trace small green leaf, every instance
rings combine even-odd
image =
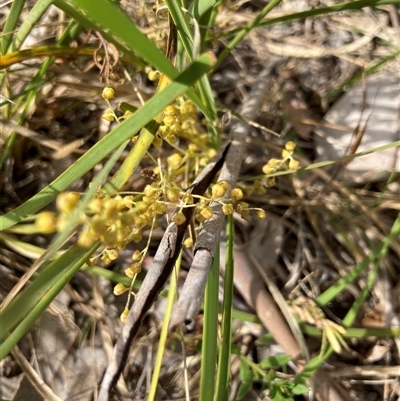
[[[284,355],[279,355],[267,358],[261,361],[259,365],[263,368],[271,368],[273,367],[286,365],[291,359],[291,357],[287,355],[283,354]]]
[[[237,399],[240,400],[248,393],[252,386],[252,382],[247,382],[249,383],[242,382],[239,387],[237,395]]]
[[[245,359],[243,359],[241,360],[240,371],[240,377],[243,383],[244,382],[252,382],[254,376],[252,371],[249,365]]]
[[[240,372],[240,377],[242,382],[239,388],[238,392],[237,397],[239,400],[243,398],[248,392],[251,388],[253,383],[254,374],[249,365],[245,359],[241,359]]]
[[[292,388],[292,392],[294,395],[298,395],[307,393],[309,390],[309,389],[306,385],[302,384],[297,384]]]

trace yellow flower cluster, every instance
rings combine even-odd
[[[268,161],[266,165],[263,166],[262,170],[265,175],[269,175],[274,173],[278,171],[284,171],[286,170],[297,171],[299,167],[299,162],[293,158],[293,155],[296,145],[293,141],[289,141],[285,144],[285,148],[282,151],[282,158],[280,159],[273,158]]]

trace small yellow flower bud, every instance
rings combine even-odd
[[[112,249],[108,250],[108,256],[110,259],[111,260],[116,260],[118,258],[119,254],[117,250],[115,249]]]
[[[162,147],[163,143],[163,139],[160,137],[156,135],[156,137],[155,135],[152,142],[153,146],[157,149],[160,149]]]
[[[125,323],[128,315],[129,313],[129,311],[126,307],[120,316],[120,319],[122,323]]]
[[[246,196],[248,196],[252,195],[255,189],[253,185],[250,185],[246,187],[245,186],[244,191]]]
[[[192,143],[191,142],[188,146],[188,150],[190,153],[194,153],[198,151],[199,150],[197,145]]]
[[[172,115],[167,115],[163,118],[163,122],[165,126],[169,127],[175,123],[176,117]]]
[[[257,213],[257,218],[260,220],[264,220],[266,217],[266,212],[263,210],[258,210]]]
[[[182,104],[181,109],[181,113],[184,114],[194,113],[196,110],[194,104],[190,101],[186,101]]]
[[[292,141],[288,141],[285,145],[285,149],[289,151],[289,152],[293,152],[296,147],[296,144]]]
[[[107,230],[108,226],[106,221],[103,217],[99,215],[95,215],[89,222],[91,230],[96,236],[100,236],[104,235]]]
[[[227,190],[231,187],[230,186],[229,183],[225,180],[220,180],[222,181],[219,181],[216,183],[220,185]]]
[[[105,87],[103,90],[102,95],[103,98],[107,100],[110,100],[114,98],[115,97],[115,93],[113,88],[109,87]]]
[[[170,142],[168,143],[175,144],[177,141],[177,136],[172,133],[168,133],[168,134],[165,139],[166,139],[166,141]]]
[[[111,263],[111,259],[109,258],[107,254],[103,254],[101,257],[101,261],[105,264],[107,265]]]
[[[95,240],[94,236],[93,235],[88,228],[84,228],[80,234],[77,242],[78,246],[82,247],[83,248],[89,248],[94,244]]]
[[[47,211],[39,213],[35,221],[35,225],[37,228],[39,232],[47,234],[50,233],[54,232],[56,230],[57,222],[57,218],[55,214],[51,212]]]
[[[293,171],[297,171],[299,167],[299,162],[297,160],[291,159],[289,163],[289,169]]]
[[[262,187],[257,188],[257,193],[258,195],[262,195],[266,194],[267,191],[265,187],[264,186],[260,186]]]
[[[275,177],[269,177],[267,180],[267,187],[270,187],[268,188],[275,186],[276,182],[276,181]]]
[[[158,130],[157,132],[160,137],[162,138],[166,138],[169,132],[169,128],[167,126],[163,125],[161,125]]]
[[[243,210],[241,214],[241,218],[245,220],[247,220],[249,216],[249,210],[247,209],[245,210]]]
[[[135,262],[137,263],[133,263],[130,267],[130,269],[133,273],[134,274],[139,274],[142,269],[142,262]]]
[[[286,159],[290,157],[292,153],[292,152],[289,151],[285,149],[283,149],[281,154],[283,159]]]
[[[187,193],[183,196],[183,202],[187,205],[192,205],[194,203],[194,199],[192,195],[193,194]]]
[[[226,190],[219,182],[212,187],[212,199],[215,199],[220,198],[225,195],[226,191]]]
[[[164,110],[164,116],[176,116],[177,114],[177,110],[175,106],[173,105],[168,105]]]
[[[127,227],[132,226],[134,225],[136,216],[134,211],[133,210],[129,210],[125,212],[122,212],[120,215],[120,221],[122,225]]]
[[[175,188],[168,188],[166,192],[167,199],[172,202],[174,202],[178,201],[180,197],[179,190]]]
[[[110,198],[104,202],[103,207],[102,215],[107,219],[113,220],[117,220],[119,212],[118,203],[118,201],[113,198]]]
[[[267,164],[268,166],[273,168],[277,168],[281,164],[281,160],[280,159],[272,158],[267,162]]]
[[[264,173],[266,175],[272,174],[274,172],[274,168],[271,167],[267,164],[262,167],[263,174]]]
[[[89,203],[88,208],[94,213],[100,214],[103,208],[103,200],[99,198],[93,198]]]
[[[111,247],[115,247],[117,243],[117,232],[114,230],[110,230],[105,233],[102,238],[103,238],[103,242],[108,246]]]
[[[128,288],[123,285],[125,284],[119,283],[117,284],[116,284],[113,290],[114,295],[119,296],[128,291]]]
[[[134,272],[130,269],[132,268],[128,268],[124,270],[124,273],[127,277],[132,279],[134,276]]]
[[[181,127],[182,131],[187,132],[191,129],[191,126],[189,122],[188,121],[184,121],[181,123]]]
[[[179,132],[180,130],[181,132],[181,126],[179,122],[175,122],[174,124],[170,126],[170,135],[173,134],[175,134]],[[170,142],[172,142],[171,139]]]
[[[213,215],[213,211],[211,207],[209,206],[206,207],[200,211],[200,214],[206,219],[210,219]]]
[[[173,221],[176,225],[180,225],[184,223],[186,221],[186,217],[184,215],[182,211],[178,211],[173,217]]]
[[[154,210],[157,214],[161,215],[165,214],[167,209],[165,204],[160,203],[156,203],[154,204],[153,205]]]
[[[70,220],[70,215],[66,213],[60,213],[57,220],[57,226],[56,228],[58,232],[61,232],[65,230]]]
[[[75,208],[78,203],[80,198],[80,194],[76,192],[62,192],[57,196],[56,203],[56,207],[59,211],[64,212],[70,212]]]
[[[248,209],[249,205],[248,203],[244,202],[240,202],[236,207],[236,211],[241,214],[244,210]]]
[[[209,161],[209,158],[207,157],[202,157],[199,159],[199,163],[200,167],[203,167],[207,165]]]
[[[135,251],[132,256],[132,260],[136,261],[141,260],[142,255],[140,251],[139,250],[135,250]]]
[[[115,120],[115,116],[113,111],[110,109],[108,109],[102,116],[102,118],[106,120],[107,121],[111,122]]]
[[[184,246],[188,248],[192,248],[193,246],[193,241],[191,237],[189,237],[185,239],[183,243]]]
[[[211,159],[216,156],[217,152],[215,149],[209,149],[207,152],[207,156],[210,160]]]
[[[126,111],[125,112],[122,117],[125,121],[126,120],[133,115],[133,112],[132,112],[128,110]]]
[[[156,81],[158,79],[159,75],[160,74],[156,71],[152,70],[150,70],[147,75],[148,79],[151,81]]]
[[[137,243],[141,241],[142,239],[142,234],[140,230],[138,230],[140,229],[136,230],[132,233],[130,239],[131,237],[132,241],[136,242]]]
[[[175,169],[179,168],[182,162],[182,157],[180,154],[176,153],[174,153],[167,158],[167,162],[169,167],[174,170]]]
[[[222,210],[225,215],[229,215],[233,214],[234,210],[234,208],[232,204],[225,204],[222,206]]]
[[[239,188],[234,188],[231,193],[232,199],[234,201],[238,201],[242,199],[243,197],[243,191]]]

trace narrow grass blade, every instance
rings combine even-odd
[[[180,39],[183,45],[189,60],[192,60],[195,55],[195,45],[192,34],[190,29],[189,24],[179,1],[171,0],[166,0],[166,4],[176,27]]]
[[[279,4],[283,0],[271,0],[255,18],[238,32],[235,36],[227,46],[221,53],[218,58],[217,65],[213,68],[216,69],[220,65],[242,39],[253,29],[258,26],[262,19]]]
[[[104,38],[111,42],[125,54],[139,55],[144,60],[172,80],[176,78],[179,73],[169,60],[155,45],[150,39],[139,30],[129,16],[117,5],[107,0],[68,0],[55,0],[55,4],[86,27],[99,31]],[[208,119],[212,119],[207,110],[197,95],[192,89],[188,89],[187,94],[188,98],[203,112]],[[146,64],[142,61],[141,65],[143,69]]]
[[[221,334],[222,338],[219,355],[216,390],[215,400],[222,401],[229,399],[231,355],[232,335],[232,316],[233,294],[234,261],[233,257],[234,247],[234,225],[233,216],[229,215],[227,219],[227,248],[226,263],[224,281],[224,295]]]
[[[392,227],[391,231],[387,237],[383,240],[381,244],[374,249],[370,255],[357,265],[345,276],[340,279],[319,296],[316,299],[317,304],[321,307],[325,306],[339,294],[365,270],[373,263],[382,259],[387,252],[392,241],[400,236],[400,213]]]
[[[11,8],[4,26],[0,41],[1,47],[1,54],[6,54],[8,50],[10,44],[14,35],[15,30],[22,11],[25,4],[25,0],[13,0]]]
[[[177,281],[182,259],[182,251],[177,260],[175,267],[171,276],[167,303],[164,316],[163,323],[159,339],[159,344],[158,344],[156,360],[154,366],[150,389],[147,399],[147,401],[154,401],[159,381],[159,377],[161,370],[163,357],[166,343],[169,331],[169,324],[171,316],[174,303],[176,298],[177,290]]]
[[[37,88],[43,84],[46,72],[53,62],[54,58],[51,57],[46,60],[30,83],[28,83],[20,98],[21,105],[24,100],[23,110],[18,119],[18,123],[22,125],[34,99],[36,98],[37,92]],[[74,23],[69,23],[57,45],[62,46],[67,44],[78,36],[80,32],[80,27],[75,25]],[[17,136],[17,135],[14,131],[7,140],[4,146],[4,150],[0,156],[0,169],[7,158],[12,148]],[[0,87],[2,87],[2,78],[5,74],[0,76]]]
[[[346,328],[352,325],[356,317],[357,312],[361,306],[373,285],[379,268],[379,263],[377,263],[371,275],[368,279],[366,289],[362,291],[359,297],[350,309],[343,320],[343,323]],[[318,356],[313,358],[305,365],[304,370],[297,375],[295,379],[295,383],[301,383],[311,377],[317,368],[322,365],[323,362],[327,360],[333,351],[332,347],[329,345],[323,356]],[[376,248],[371,256],[371,260],[368,264],[374,260],[380,261],[387,252],[392,241],[400,236],[400,213],[392,227],[390,234],[385,239],[380,246]],[[323,302],[329,302],[330,294],[329,289],[319,297],[318,297],[316,301],[322,296]],[[339,293],[337,288],[334,288],[334,298]],[[324,295],[328,292],[328,296]],[[347,329],[348,331],[352,329]]]
[[[24,20],[22,24],[19,28],[17,33],[14,38],[13,42],[10,48],[11,51],[14,51],[20,48],[23,43],[29,34],[53,2],[53,0],[38,0],[34,5],[28,15]]]
[[[219,254],[219,247],[217,247],[217,251],[208,279],[205,293],[204,308],[204,322],[202,348],[202,358],[200,384],[200,401],[213,401],[214,397],[215,381],[215,374],[217,359],[218,316],[218,304],[219,282],[219,265],[220,261]]]
[[[304,19],[317,16],[323,16],[333,12],[339,12],[349,10],[356,10],[361,9],[365,7],[369,7],[378,6],[382,5],[399,3],[398,0],[360,0],[356,1],[349,1],[337,4],[331,6],[323,7],[285,15],[278,17],[267,19],[269,20],[261,21],[256,28],[274,25],[280,23],[286,23]],[[238,28],[225,33],[224,32],[224,36],[231,36],[241,31],[244,28]]]
[[[95,245],[91,250],[84,249],[74,246],[59,258],[45,267],[37,278],[10,303],[8,307],[0,312],[1,327],[1,338],[3,341],[0,346],[0,361],[4,358],[30,328],[34,322],[86,261],[90,256],[98,245]]]

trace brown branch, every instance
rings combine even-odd
[[[219,239],[225,220],[225,216],[222,211],[222,207],[218,202],[211,205],[213,212],[213,217],[204,222],[203,228],[198,237],[194,249],[194,258],[190,269],[171,319],[170,327],[171,331],[183,322],[190,331],[203,299],[204,290],[208,275]],[[246,140],[249,130],[249,125],[243,121],[238,121],[231,129],[230,133],[231,137],[230,141],[231,145],[228,152],[226,159],[218,179],[228,181],[230,188],[234,188],[238,178],[245,148]],[[261,105],[263,99],[269,87],[269,78],[273,69],[275,68],[275,63],[272,63],[261,72],[253,88],[246,104],[242,107],[241,114],[247,119],[254,119]],[[230,191],[227,191],[226,198],[230,198]]]
[[[126,363],[131,343],[135,336],[145,315],[154,302],[157,296],[164,286],[172,270],[180,251],[185,232],[192,216],[195,208],[185,208],[182,210],[187,220],[182,224],[178,226],[172,222],[167,228],[158,248],[151,267],[145,278],[129,313],[121,334],[114,348],[113,354],[103,378],[99,392],[98,401],[108,401],[110,392],[115,385]],[[229,147],[228,143],[219,153],[202,171],[188,191],[193,195],[203,195],[209,186],[224,162]],[[195,197],[195,202],[199,199]]]

